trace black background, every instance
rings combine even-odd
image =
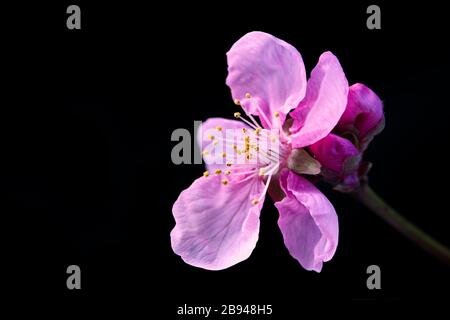
[[[405,3],[396,7],[381,2],[382,30],[366,29],[366,7],[372,3],[338,4],[275,1],[271,3],[168,4],[164,7],[123,3],[89,3],[85,1],[73,1],[81,7],[82,30],[66,29],[66,7],[72,3],[21,5],[5,10],[4,45],[4,80],[0,125],[3,163],[0,178],[4,243],[7,254],[2,262],[9,270],[5,275],[19,295],[63,297],[68,301],[95,300],[110,296],[141,301],[147,310],[157,310],[170,319],[175,316],[177,306],[187,304],[219,306],[224,303],[247,304],[273,304],[276,315],[294,313],[309,306],[305,301],[394,301],[416,299],[448,299],[449,269],[401,236],[370,212],[345,195],[324,189],[339,214],[340,240],[336,256],[318,273],[304,271],[285,249],[276,221],[278,214],[270,199],[266,201],[261,217],[260,241],[249,259],[227,270],[211,272],[186,265],[171,251],[169,233],[174,225],[171,208],[179,193],[204,171],[201,165],[172,165],[170,157],[172,131],[177,128],[193,129],[193,121],[215,116],[229,117],[236,110],[226,84],[226,53],[233,43],[249,31],[258,30],[270,33],[294,45],[302,53],[308,74],[323,51],[330,50],[339,58],[350,83],[361,82],[372,88],[385,102],[386,129],[373,142],[365,156],[375,164],[369,178],[373,188],[405,216],[448,245],[448,160],[447,151],[449,132],[449,66],[448,30],[443,7],[430,3],[419,5]],[[66,287],[66,267],[72,264],[80,265],[82,272],[82,290],[69,292]],[[372,264],[381,266],[382,290],[369,291],[366,287],[366,267]]]

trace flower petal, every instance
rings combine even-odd
[[[333,134],[326,135],[326,137],[311,145],[309,149],[322,166],[339,174],[347,174],[348,172],[357,170],[358,166],[351,168],[346,168],[346,164],[348,160],[355,157],[359,157],[359,152],[355,146],[348,140]]]
[[[290,129],[293,147],[298,148],[310,145],[315,142],[325,137],[335,127],[344,111],[347,103],[348,83],[338,59],[330,52],[324,52],[320,57],[318,63],[311,73],[311,76],[308,82],[306,96],[297,108],[293,111],[290,114],[295,121]]]
[[[259,216],[262,205],[262,201],[256,205],[252,205],[251,200],[258,196],[263,188],[263,182],[258,178],[243,180],[239,178],[233,180],[231,174],[229,185],[221,185],[221,175],[213,175],[208,177],[202,177],[194,181],[190,187],[182,192],[172,208],[176,224],[171,233],[171,242],[173,251],[182,257],[185,262],[194,266],[211,270],[225,269],[248,258],[253,250],[258,239],[259,229]]]
[[[343,132],[348,131],[355,131],[362,145],[361,148],[363,151],[373,137],[383,129],[384,123],[383,105],[380,99],[371,89],[360,83],[356,83],[349,88],[348,101],[346,109],[338,123],[338,129]]]
[[[275,112],[285,115],[293,108],[297,106],[304,97],[306,88],[306,75],[302,58],[299,52],[291,45],[269,34],[261,32],[250,32],[242,37],[235,43],[227,54],[228,66],[228,75],[226,82],[231,90],[233,99],[239,99],[245,111],[251,114],[260,116],[263,124],[267,128],[274,128],[284,121],[284,116],[277,119],[273,116]],[[247,93],[251,94],[251,98],[246,98]]]
[[[274,203],[280,214],[278,224],[282,232],[285,244],[291,255],[307,270],[321,271],[323,262],[329,261],[333,256],[336,250],[338,242],[338,221],[336,213],[332,205],[324,195],[312,184],[307,180],[296,174],[288,170],[284,170],[281,175],[281,186],[285,192],[286,196],[282,201]]]
[[[226,168],[227,157],[222,157],[224,152],[228,157],[233,156],[235,152],[232,147],[232,143],[222,143],[223,139],[227,138],[241,140],[243,135],[242,128],[249,129],[249,127],[241,121],[225,119],[226,118],[210,118],[200,124],[202,125],[198,128],[197,137],[197,142],[201,149],[207,151],[202,155],[207,169],[213,172],[217,169],[225,170]],[[218,141],[218,145],[213,145],[214,141]],[[211,136],[215,136],[212,141]],[[216,129],[220,127],[220,131]]]

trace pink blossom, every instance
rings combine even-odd
[[[305,70],[301,54],[288,43],[263,32],[252,32],[245,35],[235,43],[227,54],[228,66],[227,84],[230,88],[235,103],[241,107],[246,116],[235,113],[236,120],[217,118],[208,119],[202,126],[198,136],[208,170],[181,193],[173,206],[173,213],[176,223],[171,233],[172,249],[188,264],[210,270],[225,269],[248,258],[257,243],[259,231],[259,217],[267,192],[272,197],[280,214],[278,224],[288,251],[305,269],[320,272],[323,262],[329,261],[335,253],[338,241],[338,219],[332,204],[306,177],[320,172],[320,164],[302,149],[326,137],[337,124],[347,106],[348,84],[337,58],[330,52],[323,52],[307,83]],[[224,136],[224,132],[231,130],[237,132],[232,140]],[[242,162],[236,161],[238,155],[244,155],[247,161]],[[294,123],[289,119],[290,110]],[[256,121],[255,116],[259,118],[261,125]]]
[[[383,104],[377,95],[370,89],[364,85],[358,83],[353,85],[349,88],[348,99],[346,109],[333,132],[329,134],[324,138],[313,144],[308,148],[322,166],[322,174],[326,180],[336,186],[336,188],[342,191],[350,191],[359,186],[361,179],[364,179],[370,166],[367,162],[362,162],[363,153],[375,135],[382,131],[384,124]]]
[[[349,88],[348,101],[345,111],[338,123],[337,128],[338,132],[342,135],[353,135],[357,138],[353,140],[360,151],[364,151],[374,136],[382,131],[384,127],[384,122],[383,105],[380,99],[371,89],[360,83],[356,83]]]

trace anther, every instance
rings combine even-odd
[[[203,174],[204,177],[208,177],[209,175],[209,171],[205,171]]]
[[[234,99],[234,104],[236,105],[240,105],[240,100],[238,99]]]
[[[251,201],[252,205],[255,205],[259,203],[259,200],[258,199],[254,199]]]
[[[235,112],[234,115],[235,118],[240,118],[241,116],[242,115],[238,112]]]
[[[215,172],[215,174],[221,174],[222,172],[222,170],[220,169],[216,169]]]
[[[227,185],[228,184],[228,180],[226,179],[222,179],[221,183],[224,185]]]
[[[231,170],[227,170],[224,172],[226,175],[230,175],[231,174]]]
[[[251,94],[250,93],[246,93],[245,96],[245,98],[250,99],[251,98]]]

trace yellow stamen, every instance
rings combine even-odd
[[[224,158],[228,155],[224,152],[222,154],[223,159]]]
[[[231,170],[226,170],[224,173],[227,175],[231,174]]]
[[[221,169],[216,169],[215,172],[215,174],[221,174],[222,173]]]
[[[212,135],[208,135],[208,139],[210,140],[214,140],[215,138],[216,137]]]
[[[277,110],[275,113],[274,111],[274,116],[278,118],[280,114],[279,113]]]
[[[228,184],[228,180],[226,179],[222,179],[221,183],[224,185],[227,185]]]
[[[234,104],[236,105],[240,105],[240,100],[238,99],[234,99]]]
[[[204,177],[208,177],[209,175],[209,171],[205,171],[203,174]]]
[[[205,151],[202,151],[202,155],[204,156],[208,155],[208,151],[207,150],[203,150]]]
[[[252,205],[255,205],[259,203],[259,200],[258,199],[254,199],[251,201]]]
[[[265,169],[264,168],[260,168],[259,171],[259,176],[263,176],[265,173]]]
[[[260,134],[260,132],[262,129],[258,127],[258,128],[255,129],[255,134],[258,135]]]
[[[217,131],[222,131],[222,127],[218,126],[216,128]]]
[[[232,164],[230,163],[226,163],[226,166],[230,167]]]
[[[235,118],[240,118],[241,116],[242,115],[238,112],[235,112],[234,115]]]
[[[250,93],[246,93],[245,96],[245,98],[250,99],[251,98],[251,94]]]

